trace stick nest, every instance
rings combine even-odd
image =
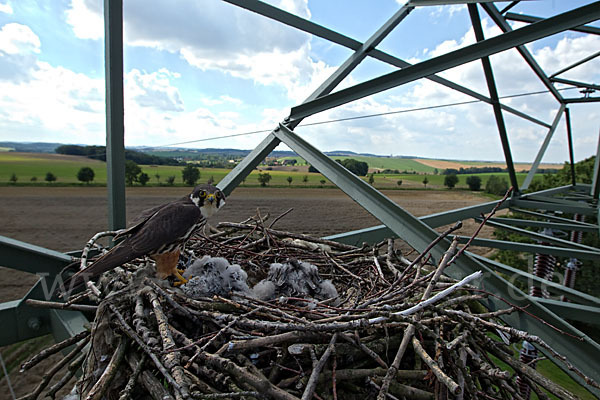
[[[490,312],[481,305],[488,294],[465,282],[457,282],[441,274],[456,250],[454,242],[442,260],[431,265],[428,254],[409,254],[405,258],[391,239],[374,246],[355,247],[274,229],[258,216],[240,223],[223,223],[188,242],[182,267],[206,255],[222,258],[246,271],[248,289],[268,278],[273,264],[307,263],[317,268],[317,282],[330,280],[337,292],[337,297],[299,295],[288,291],[269,300],[260,299],[251,291],[241,290],[204,297],[191,298],[170,282],[154,279],[149,261],[140,259],[107,272],[97,283],[67,301],[67,306],[96,311],[92,328],[67,344],[79,343],[66,363],[71,362],[70,371],[82,366],[83,373],[75,388],[80,399],[220,399],[224,398],[325,399],[444,399],[451,398],[514,399],[525,398],[523,390],[532,390],[544,397],[542,387],[560,398],[576,398],[515,358],[514,343],[526,340],[542,348],[549,347],[538,338],[503,325],[498,316],[516,311],[511,307]],[[500,360],[511,367],[510,372],[497,367]],[[521,387],[514,382],[518,373]]]

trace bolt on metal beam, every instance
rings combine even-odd
[[[560,78],[550,78],[551,81],[554,82],[566,84],[574,86],[583,88],[587,88],[595,90],[600,90],[600,85],[593,84],[577,81]]]

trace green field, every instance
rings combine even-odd
[[[444,183],[445,175],[398,174],[374,174],[375,181],[374,186],[382,188],[392,188],[397,185],[397,180],[402,180],[403,182],[401,187],[406,187],[408,183],[412,187],[416,184],[418,184],[424,188],[423,181],[426,176],[429,182],[427,185],[428,188],[444,188]],[[458,175],[459,181],[456,186],[456,188],[463,189],[469,188],[465,180],[470,176],[475,175],[481,178],[481,187],[484,188],[490,176],[494,175],[503,177],[510,183],[508,173],[504,173],[488,173],[470,174]],[[527,174],[523,173],[516,173],[517,179],[520,186],[522,184]]]
[[[17,177],[17,184],[32,184],[31,177],[37,177],[37,184],[45,184],[44,179],[47,172],[51,172],[58,177],[54,184],[82,184],[77,179],[77,173],[81,167],[87,166],[93,169],[96,175],[92,184],[106,185],[106,166],[104,162],[78,156],[66,156],[53,154],[0,152],[0,184],[8,184],[13,172]],[[417,189],[424,188],[422,181],[426,175],[429,181],[427,188],[437,189],[444,188],[444,175],[420,174],[374,174],[374,186],[380,189]],[[282,171],[272,170],[267,172],[272,176],[269,186],[313,187],[318,186],[332,186],[331,182],[318,173],[308,173],[300,171]],[[141,165],[142,171],[148,174],[150,178],[148,185],[154,185],[165,184],[169,176],[175,176],[175,185],[183,185],[181,172],[184,167],[178,166],[169,166]],[[376,168],[400,169],[399,170],[422,167],[433,171],[433,168],[427,167],[412,160],[391,158],[381,158],[382,164]],[[198,182],[206,182],[212,177],[214,182],[218,182],[231,170],[215,168],[200,168],[201,176]],[[252,186],[259,185],[258,176],[259,171],[255,170],[246,179],[242,184]],[[505,176],[508,182],[508,173],[483,173],[478,175],[482,180],[482,189],[491,175]],[[469,175],[459,175],[459,182],[456,187],[460,189],[467,188],[466,180]],[[520,172],[517,176],[520,184],[524,179],[526,174]],[[396,185],[398,180],[404,181],[401,186]],[[291,185],[287,180],[288,176],[292,178]],[[307,182],[303,182],[304,175],[308,178]]]
[[[351,156],[333,156],[330,158],[342,160],[350,158],[367,163],[370,169],[387,169],[412,172],[413,171],[420,173],[434,173],[434,168],[423,164],[412,159],[388,157]],[[296,159],[299,165],[306,165],[306,163],[301,157],[284,157],[277,159],[281,162],[287,159]]]

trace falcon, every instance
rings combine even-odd
[[[180,253],[188,239],[206,223],[206,219],[211,216],[225,204],[225,196],[219,189],[211,185],[197,185],[190,194],[172,202],[166,203],[145,211],[138,216],[130,227],[117,234],[113,240],[124,239],[86,268],[78,272],[65,282],[64,288],[71,290],[83,284],[88,280],[138,257],[148,256],[156,262],[156,274],[159,279],[165,279],[172,274],[183,283],[187,282],[176,268],[178,263]]]

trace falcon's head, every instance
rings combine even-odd
[[[207,184],[196,186],[190,195],[191,201],[199,207],[203,216],[207,218],[211,216],[225,204],[225,196],[217,187]]]

